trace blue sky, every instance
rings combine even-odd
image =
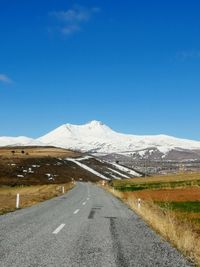
[[[132,0],[123,1],[105,0],[78,0],[39,0],[0,0],[0,135],[26,135],[32,137],[38,137],[53,129],[61,124],[68,123],[81,124],[94,119],[102,121],[117,131],[136,134],[158,134],[162,133],[181,137],[200,140],[200,2],[195,0],[188,1],[170,0],[166,1]]]

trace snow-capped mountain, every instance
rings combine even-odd
[[[36,140],[46,144],[51,145],[72,149],[79,150],[86,152],[101,153],[125,153],[139,151],[141,156],[144,154],[147,149],[153,150],[157,149],[161,154],[166,154],[170,151],[175,149],[190,150],[200,149],[200,142],[177,138],[165,135],[146,136],[142,136],[123,134],[116,132],[101,122],[97,121],[92,121],[83,125],[76,125],[66,124],[61,126],[57,128],[51,132]]]
[[[86,152],[108,154],[113,153],[124,154],[131,154],[139,157],[143,157],[146,155],[157,155],[163,158],[173,151],[193,151],[200,150],[200,142],[177,138],[165,135],[143,136],[123,134],[116,132],[101,122],[97,121],[92,121],[83,125],[65,124],[59,127],[45,135],[35,140],[27,137],[0,137],[0,146],[17,145],[48,145]]]
[[[27,137],[23,136],[15,137],[10,137],[2,136],[4,137],[0,137],[0,147],[9,146],[28,146],[28,145],[32,146],[36,146],[36,145],[38,146],[45,145],[40,142],[34,139]]]

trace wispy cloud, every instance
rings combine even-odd
[[[58,24],[57,28],[56,26],[55,28],[60,31],[63,35],[70,35],[75,32],[80,31],[82,27],[82,24],[88,22],[95,13],[99,13],[101,8],[95,7],[90,8],[77,5],[76,5],[71,8],[65,11],[56,11],[49,13],[50,16],[55,18]]]
[[[176,54],[176,58],[183,61],[195,59],[200,59],[200,51],[194,50],[190,50],[192,51],[180,51]]]
[[[12,83],[12,81],[8,76],[4,74],[0,74],[0,82],[7,83],[8,84]]]

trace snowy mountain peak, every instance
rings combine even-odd
[[[27,140],[24,138],[19,138],[12,140],[12,138],[0,138],[0,146],[10,145],[15,144],[35,144],[52,145],[57,147],[61,147],[74,150],[79,150],[85,152],[106,153],[104,154],[113,153],[130,153],[140,151],[149,150],[156,149],[161,153],[167,155],[170,151],[174,150],[181,149],[191,150],[200,149],[200,142],[191,140],[181,139],[165,135],[140,136],[136,135],[124,134],[116,132],[103,123],[99,121],[94,120],[82,125],[64,124],[43,136],[35,140]]]
[[[81,127],[87,129],[91,130],[95,132],[96,130],[96,132],[99,131],[102,133],[103,133],[103,132],[107,134],[109,132],[113,132],[113,130],[102,122],[100,121],[92,120],[94,121],[91,121],[85,124],[81,125]]]
[[[144,136],[130,135],[122,134],[114,131],[110,128],[101,122],[95,120],[88,123],[81,125],[66,124],[61,126],[49,133],[38,139],[39,141],[49,145],[53,145],[75,150],[80,150],[86,152],[116,153],[131,152],[147,149],[153,148],[157,148],[160,152],[165,154],[174,149],[180,148],[183,149],[200,149],[200,142],[182,139],[177,138],[165,135]]]
[[[65,124],[59,127],[47,134],[38,139],[41,142],[43,142],[49,145],[61,146],[62,147],[81,150],[87,151],[86,146],[89,144],[89,150],[90,150],[94,140],[96,144],[99,140],[104,143],[106,139],[110,136],[112,136],[114,132],[111,129],[101,122],[97,121],[91,121],[91,122],[81,125]]]
[[[68,132],[68,135],[72,135],[74,138],[75,136],[79,138],[82,136],[83,137],[90,135],[94,135],[97,137],[108,136],[109,134],[113,134],[114,132],[112,129],[107,126],[102,122],[94,120],[85,124],[79,125],[69,124],[65,124],[57,128],[53,131],[50,133],[56,133],[60,135],[61,133],[65,132],[65,136]]]
[[[88,128],[92,129],[97,128],[105,128],[105,127],[110,129],[109,127],[104,124],[104,123],[100,121],[93,120],[87,123],[78,125],[72,124],[66,123],[68,124],[64,124],[57,128],[66,128],[68,129],[77,128],[75,129],[80,128]]]
[[[103,122],[95,120],[93,120],[85,124],[78,125],[70,124],[68,123],[63,125],[59,127],[57,128],[61,128],[60,127],[63,128],[69,129],[76,128],[89,128],[91,129],[104,127],[108,128],[110,128],[103,123]]]
[[[89,122],[85,125],[90,125],[92,127],[97,127],[105,125],[103,122],[95,120],[93,120]]]

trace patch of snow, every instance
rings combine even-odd
[[[144,151],[139,151],[138,154],[142,157],[144,157],[146,153],[146,150],[142,150]]]
[[[118,169],[124,172],[129,173],[129,174],[137,177],[141,177],[141,175],[134,171],[126,167],[120,165],[116,163],[109,163],[114,166]]]
[[[33,173],[35,172],[31,169],[33,168],[28,168],[28,173]]]
[[[80,158],[76,158],[77,161],[81,161],[93,158],[94,157],[87,155],[89,156],[85,156]]]
[[[112,174],[110,174],[113,178],[117,180],[121,180],[121,178]]]
[[[159,147],[158,145],[157,149],[162,153],[166,155],[166,154],[170,152],[170,150],[174,149],[166,146],[161,146]]]
[[[74,159],[70,158],[66,158],[65,160],[70,161],[76,164],[82,168],[92,173],[101,178],[107,180],[111,180],[108,178],[96,171],[82,163],[81,163],[78,161]]]
[[[24,175],[17,175],[17,177],[22,178],[24,178]]]
[[[130,177],[124,174],[120,173],[120,172],[115,170],[111,168],[108,168],[108,169],[117,174],[125,178],[130,178]]]

